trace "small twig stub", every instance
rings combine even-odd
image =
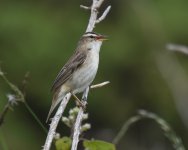
[[[110,81],[106,81],[98,84],[92,85],[91,84],[90,88],[93,89],[102,87],[110,83]]]
[[[90,10],[91,8],[92,7],[83,6],[85,5],[80,5],[80,8],[82,8],[86,10]]]
[[[175,44],[170,43],[166,45],[166,48],[170,51],[175,51],[180,52],[184,54],[188,55],[188,47],[187,46]]]

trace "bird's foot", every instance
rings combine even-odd
[[[87,105],[87,97],[83,96],[82,99],[85,103],[86,102]]]
[[[86,108],[87,102],[82,100],[83,101],[81,101],[78,103],[77,104],[78,107],[82,107],[82,108],[85,112]]]
[[[86,109],[87,101],[83,99],[81,101],[75,94],[71,93],[74,98],[76,102],[76,104],[78,107],[82,107],[83,111],[84,110]]]

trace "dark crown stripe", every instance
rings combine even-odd
[[[95,32],[87,32],[83,35],[90,35],[88,34],[97,35],[101,35]]]

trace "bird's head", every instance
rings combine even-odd
[[[93,32],[88,32],[84,33],[80,40],[80,42],[79,42],[82,46],[87,47],[88,50],[95,49],[93,50],[97,49],[95,50],[99,51],[103,41],[106,40],[107,40],[107,36],[105,36],[101,34]]]
[[[97,33],[93,32],[86,32],[82,37],[82,39],[84,39],[89,42],[94,42],[92,41],[100,42],[104,42],[102,41],[107,40],[107,36]]]

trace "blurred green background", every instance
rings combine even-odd
[[[183,45],[188,45],[188,0],[106,0],[101,10],[105,9],[109,4],[113,7],[105,20],[96,26],[95,31],[109,36],[109,41],[104,43],[100,55],[100,65],[98,73],[94,83],[99,83],[108,80],[111,82],[108,86],[91,91],[89,96],[87,112],[89,112],[89,121],[92,125],[92,129],[84,135],[85,137],[108,141],[112,141],[120,128],[126,120],[135,114],[140,109],[145,109],[153,112],[165,119],[182,139],[185,147],[188,147],[188,83],[188,56],[181,53],[166,50],[166,44],[171,43]],[[81,4],[91,5],[89,0],[18,0],[2,0],[0,3],[0,57],[1,65],[7,76],[10,80],[21,88],[23,79],[26,72],[30,71],[29,81],[26,92],[26,99],[30,106],[47,128],[49,126],[45,123],[46,117],[50,107],[52,94],[49,92],[54,79],[61,68],[73,52],[80,37],[85,31],[88,21],[90,13],[78,7]],[[46,135],[21,102],[19,105],[14,107],[13,111],[8,112],[4,123],[0,128],[0,149],[3,150],[7,147],[8,150],[39,150],[44,143]],[[132,126],[116,148],[122,150],[128,149],[131,150],[139,149],[150,150],[171,150],[173,148],[169,141],[164,137],[163,133],[153,121],[144,120]],[[0,113],[7,101],[6,94],[11,93],[9,87],[0,78]],[[69,129],[61,123],[58,128],[58,131],[62,136],[70,134]],[[73,100],[68,106],[67,111],[74,106]]]

